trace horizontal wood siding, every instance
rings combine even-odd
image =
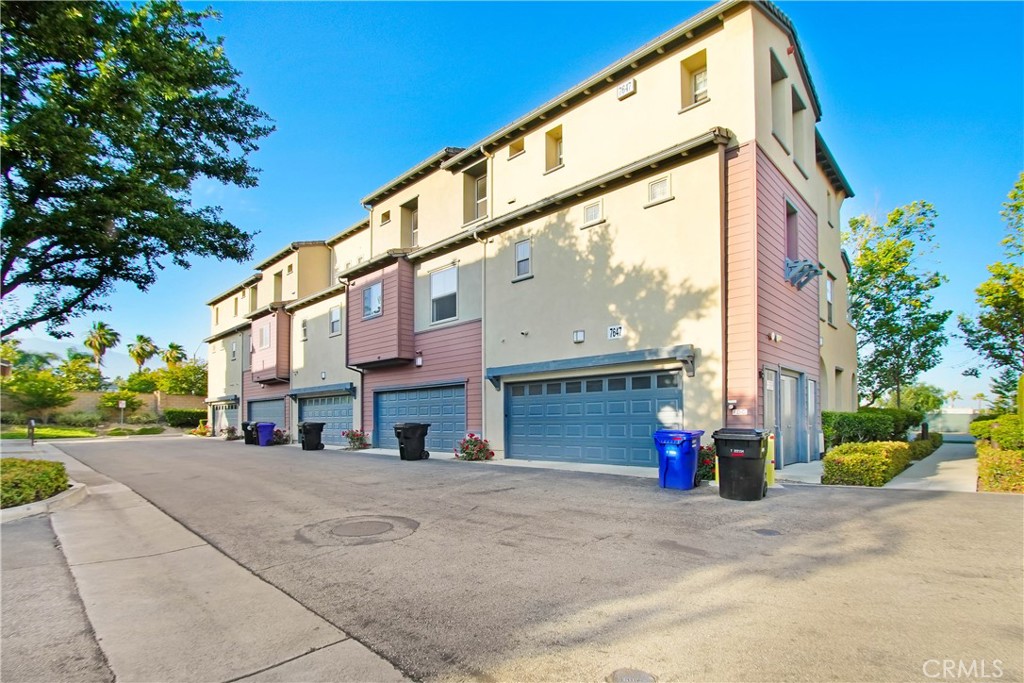
[[[284,382],[263,385],[253,381],[251,372],[245,370],[242,374],[242,394],[241,401],[242,421],[248,420],[248,402],[254,400],[261,400],[281,398],[285,398],[285,415],[290,425],[290,419],[291,401],[285,397],[290,390],[290,383]]]
[[[726,198],[727,304],[726,308],[727,380],[727,399],[736,401],[737,408],[746,411],[746,415],[737,415],[727,410],[726,424],[730,427],[754,427],[760,419],[757,368],[757,258],[756,217],[756,144],[750,143],[726,152]]]
[[[817,262],[817,219],[815,213],[762,150],[757,148],[757,159],[758,313],[758,365],[780,366],[805,373],[809,379],[818,379],[819,359],[819,333],[818,302],[820,277],[814,279],[799,291],[785,279],[786,238],[786,201],[796,207],[798,222],[798,258]],[[781,342],[772,342],[767,338],[772,332],[781,335]]]
[[[276,355],[276,360],[277,376],[281,378],[289,378],[290,368],[291,324],[291,315],[282,309],[273,313],[276,320],[276,332],[274,335],[272,343],[275,347]]]
[[[413,337],[413,269],[408,262],[401,260],[378,273],[360,279],[352,289],[348,309],[349,361],[352,366],[396,359],[412,359],[415,351]],[[363,292],[377,282],[382,282],[382,315],[369,319],[363,319]]]
[[[425,387],[466,378],[466,413],[468,430],[477,433],[482,432],[482,373],[481,368],[482,328],[479,320],[414,334],[413,342],[416,350],[422,351],[423,367],[416,367],[412,364],[400,366],[366,370],[363,378],[362,405],[362,428],[370,434],[373,430],[373,395],[376,390],[388,387]]]
[[[278,321],[272,313],[253,320],[252,325],[252,343],[251,370],[263,377],[276,377],[278,327]],[[268,324],[270,327],[270,345],[263,349],[258,348],[260,337],[260,330]]]

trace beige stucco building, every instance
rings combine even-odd
[[[730,0],[715,5],[466,149],[447,147],[361,198],[368,218],[322,242],[297,242],[260,265],[254,278],[212,300],[210,400],[221,406],[234,395],[242,410],[215,423],[264,416],[260,401],[282,401],[279,418],[293,430],[299,419],[325,420],[327,443],[342,443],[340,432],[354,425],[368,431],[375,445],[395,447],[395,422],[430,422],[429,449],[450,449],[468,432],[484,433],[499,457],[654,466],[653,430],[665,426],[712,431],[724,425],[767,428],[777,434],[781,464],[818,458],[821,409],[853,410],[856,390],[855,334],[846,317],[846,262],[840,246],[838,218],[842,202],[853,193],[816,127],[822,113],[794,28],[772,4]],[[244,320],[218,312],[253,287],[260,299]],[[221,359],[237,341],[250,347],[251,369]],[[282,297],[268,295],[282,267],[293,268]],[[273,349],[256,345],[257,325],[269,326]]]

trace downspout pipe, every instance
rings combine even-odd
[[[728,296],[729,292],[728,283],[729,272],[728,265],[728,224],[726,192],[727,188],[726,151],[726,143],[721,141],[717,144],[719,168],[720,258],[721,256],[720,271],[722,299],[721,305],[722,372],[721,391],[721,407],[724,425],[729,426],[729,414],[728,393],[729,382],[728,371]]]
[[[474,240],[482,246],[481,274],[481,371],[480,375],[481,391],[481,430],[487,439],[485,426],[487,421],[487,392],[484,381],[487,365],[487,326],[487,301],[486,297],[487,287],[487,238],[479,239],[477,230],[472,235]],[[489,208],[488,212],[492,217],[496,215],[496,205],[494,201],[494,191],[493,154],[487,152],[482,144],[478,150],[488,159],[488,200]]]

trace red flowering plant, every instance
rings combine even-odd
[[[715,446],[700,446],[698,453],[697,471],[701,480],[715,480],[716,452]]]
[[[350,430],[342,431],[341,435],[347,438],[349,443],[349,449],[353,450],[367,448],[369,447],[369,443],[367,435],[364,431],[357,429],[352,429]]]
[[[488,440],[483,439],[470,432],[458,445],[454,451],[457,459],[476,461],[493,459],[495,453],[490,449]]]

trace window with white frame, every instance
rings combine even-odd
[[[453,265],[431,273],[430,278],[431,308],[431,322],[436,323],[455,319],[457,315],[457,266]]]
[[[342,329],[341,318],[341,306],[334,306],[329,309],[329,336],[335,336],[341,334]]]
[[[410,210],[409,218],[410,222],[410,247],[419,247],[418,236],[418,209],[415,208]]]
[[[301,319],[301,340],[305,342],[308,338],[308,327],[306,319]]]
[[[653,180],[648,183],[648,194],[647,201],[648,205],[652,205],[658,203],[671,199],[671,186],[669,176],[665,176],[660,178]]]
[[[830,273],[828,273],[825,283],[826,311],[827,321],[830,325],[834,325],[834,286],[836,278]]]
[[[532,249],[531,240],[528,239],[515,243],[515,278],[524,278],[532,274]]]
[[[548,131],[545,135],[545,170],[550,171],[559,168],[564,164],[563,147],[563,137],[562,126],[558,126]]]
[[[237,356],[237,342],[233,341],[231,343],[231,360],[236,360]]]
[[[463,174],[464,202],[464,223],[468,223],[485,218],[488,214],[487,162],[485,161],[470,168]]]
[[[367,286],[363,290],[363,319],[376,317],[382,314],[382,282],[377,282]]]
[[[707,69],[705,68],[693,73],[693,102],[697,103],[702,101],[708,99],[708,86]]]
[[[583,206],[584,220],[583,227],[585,227],[598,223],[603,219],[602,204],[601,200],[596,200],[586,204]]]
[[[257,349],[266,349],[270,347],[271,332],[269,322],[259,328],[258,337],[258,342]]]
[[[476,208],[474,218],[478,219],[487,215],[487,175],[485,174],[475,178],[475,206]]]
[[[683,60],[680,65],[681,71],[681,98],[682,112],[709,99],[708,80],[708,71],[707,50],[700,50]]]

